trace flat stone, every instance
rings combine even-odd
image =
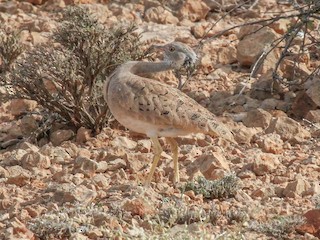
[[[248,112],[246,117],[243,120],[244,125],[248,127],[260,127],[264,129],[268,127],[270,122],[272,118],[272,115],[268,112],[262,109],[258,109],[252,110]]]
[[[197,171],[199,169],[205,178],[211,180],[217,179],[221,177],[221,170],[224,172],[229,172],[230,170],[228,161],[225,158],[221,153],[217,152],[210,152],[212,153],[204,154],[199,157],[189,166],[187,171],[189,176],[190,175],[194,175]]]
[[[297,143],[302,142],[311,137],[311,133],[306,130],[296,121],[288,117],[278,117],[272,119],[270,124],[268,128],[264,131],[267,133],[276,133],[280,135],[282,140],[287,141],[287,140],[292,143]]]
[[[71,130],[57,130],[50,134],[50,140],[54,146],[58,146],[63,142],[69,140],[75,135],[73,131]]]
[[[303,192],[304,192],[309,188],[311,187],[309,183],[306,181],[300,178],[298,178],[298,179],[289,183],[288,183],[283,192],[283,195],[289,197],[293,196],[293,193],[298,195],[301,196]]]
[[[86,157],[85,157],[80,156],[75,159],[73,171],[75,173],[82,173],[87,177],[92,177],[94,176],[96,171],[98,168],[98,164],[97,162]]]

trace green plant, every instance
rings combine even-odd
[[[237,210],[234,209],[227,211],[226,216],[229,224],[235,223],[233,222],[241,223],[249,219],[247,212],[243,210]]]
[[[239,182],[238,184],[239,179],[233,174],[231,174],[226,176],[221,179],[212,181],[206,179],[202,177],[198,177],[196,181],[189,182],[183,186],[181,190],[184,191],[182,192],[192,190],[196,194],[202,194],[205,198],[209,199],[222,198],[226,198],[234,196],[239,187]]]
[[[313,198],[312,198],[315,205],[315,208],[320,209],[320,194],[315,195]]]
[[[272,219],[268,222],[264,223],[252,222],[249,228],[251,230],[266,234],[275,237],[277,237],[277,239],[282,239],[286,237],[290,233],[294,232],[296,227],[304,223],[305,219],[301,216],[283,216]]]

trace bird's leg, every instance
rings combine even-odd
[[[178,145],[175,139],[167,137],[166,139],[170,145],[171,149],[173,153],[174,170],[174,176],[173,183],[175,184],[179,182],[180,180],[179,174],[178,157]]]
[[[151,139],[153,143],[154,154],[153,161],[148,177],[146,182],[145,185],[150,185],[152,178],[156,168],[162,152],[163,150],[157,137],[151,137]]]

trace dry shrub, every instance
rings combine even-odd
[[[1,28],[0,29],[0,75],[2,75],[9,71],[12,66],[14,62],[23,51],[24,48],[23,48],[22,44],[19,43],[19,36],[18,38],[19,33],[14,31],[10,31],[9,29]]]
[[[135,27],[131,26],[125,27],[119,26],[112,29],[108,29],[97,21],[89,12],[86,7],[68,7],[63,13],[62,22],[54,32],[48,42],[34,47],[26,52],[17,59],[12,69],[2,79],[6,86],[14,90],[9,93],[9,98],[22,98],[35,100],[45,109],[57,114],[72,126],[78,128],[82,126],[93,130],[96,134],[105,126],[109,111],[102,94],[102,86],[108,75],[120,64],[126,61],[142,57],[139,47],[139,36],[134,33]]]

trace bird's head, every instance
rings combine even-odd
[[[182,67],[191,68],[189,67],[194,67],[195,64],[198,59],[196,53],[188,46],[182,43],[178,42],[173,42],[162,46],[154,45],[152,47],[163,52],[164,56],[164,61],[166,61],[170,62],[170,63],[174,69],[179,69]]]

